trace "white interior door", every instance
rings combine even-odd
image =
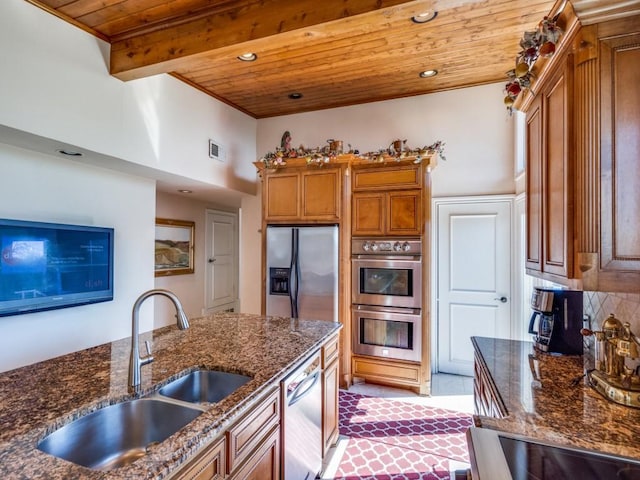
[[[206,217],[205,259],[206,263],[205,288],[205,308],[207,312],[226,309],[237,309],[238,273],[238,219],[237,214],[233,213],[207,210]]]
[[[437,359],[438,371],[473,376],[473,349],[470,336],[483,336],[505,338],[510,338],[511,294],[511,265],[512,253],[511,231],[513,198],[501,196],[464,199],[436,200],[435,205],[436,227],[436,272],[435,277],[436,293]]]

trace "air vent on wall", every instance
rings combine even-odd
[[[225,160],[225,154],[223,146],[216,141],[209,138],[209,156],[214,159],[224,162]]]

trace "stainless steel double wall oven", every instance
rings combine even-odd
[[[372,239],[359,238],[352,241],[352,310],[353,352],[356,354],[420,362],[421,358],[422,323],[421,319],[422,297],[422,247],[421,240],[416,238]]]

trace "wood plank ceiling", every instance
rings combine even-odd
[[[513,67],[523,32],[534,29],[541,19],[561,7],[561,0],[439,0],[417,1],[386,0],[27,0],[111,43],[111,74],[125,81],[160,73],[169,73],[216,98],[256,118],[261,118],[411,96],[508,80],[505,73]],[[416,23],[411,20],[415,15],[437,11],[435,19],[425,23]],[[248,52],[257,53],[257,61],[241,62],[237,57]],[[422,79],[419,72],[437,69],[437,76]],[[289,99],[291,93],[300,93],[302,98]]]

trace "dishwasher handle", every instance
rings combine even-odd
[[[310,393],[314,386],[319,382],[321,373],[320,369],[316,369],[313,374],[307,376],[304,380],[297,384],[295,388],[291,393],[287,395],[288,399],[288,407],[292,406],[299,401],[303,399],[306,395]]]

